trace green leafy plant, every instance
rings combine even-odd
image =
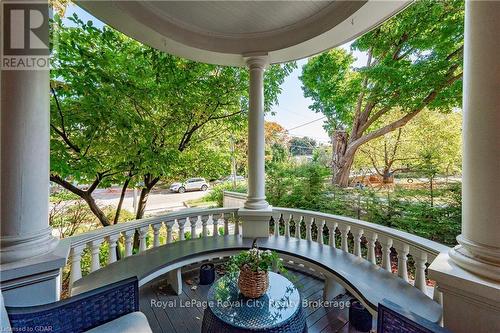
[[[261,250],[256,247],[249,249],[250,250],[243,251],[234,256],[231,257],[228,268],[230,273],[237,273],[243,268],[249,269],[253,271],[266,271],[275,270],[279,272],[284,272],[286,271],[278,255],[275,251],[265,250]]]

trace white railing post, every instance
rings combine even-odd
[[[196,239],[197,237],[196,233],[196,229],[198,221],[201,217],[199,216],[195,216],[197,217],[189,218],[191,233],[191,239]]]
[[[302,216],[298,215],[294,215],[293,217],[295,224],[295,238],[300,239],[301,239],[300,231],[301,223]]]
[[[132,255],[133,249],[133,240],[135,233],[135,228],[134,230],[130,230],[123,232],[124,237],[125,241],[125,257],[130,256]]]
[[[166,242],[167,244],[171,244],[173,241],[173,226],[175,222],[175,220],[171,220],[173,221],[168,221],[164,223],[166,227],[167,231],[167,237]]]
[[[149,226],[144,227],[140,228],[137,229],[139,241],[139,253],[142,252],[144,252],[147,248],[146,236],[148,232],[149,228]]]
[[[329,234],[329,246],[336,248],[335,234],[337,227],[337,223],[335,222],[329,222],[327,225],[328,230]]]
[[[290,224],[292,219],[292,215],[288,215],[290,216],[287,218],[285,218],[285,214],[283,214],[283,217],[285,225],[284,236],[286,237],[290,237]]]
[[[160,229],[162,225],[162,223],[157,223],[152,225],[154,239],[153,237],[153,247],[157,247],[160,246]]]
[[[390,272],[392,272],[391,262],[391,258],[390,258],[392,243],[392,239],[388,237],[381,237],[380,235],[378,240],[381,245],[382,249],[382,267]]]
[[[213,216],[213,236],[216,237],[218,236],[218,232],[219,216],[215,214]]]
[[[351,232],[353,236],[354,246],[354,255],[359,256],[357,257],[362,257],[361,244],[361,239],[365,230],[358,228],[352,228],[351,226]]]
[[[207,237],[208,235],[208,229],[207,225],[209,221],[210,217],[210,215],[206,216],[203,216],[202,219],[202,237]]]
[[[371,262],[372,264],[376,264],[376,255],[375,251],[377,238],[377,234],[375,233],[370,233],[366,235],[367,243],[367,260]]]
[[[109,245],[108,262],[108,264],[110,264],[117,261],[117,252],[116,254],[117,248],[117,243],[119,236],[119,234],[115,234],[117,235],[111,235],[106,237],[106,239]]]
[[[425,274],[427,259],[428,261],[427,255],[428,254],[420,250],[416,250],[412,254],[415,264],[415,287],[422,291],[422,292],[426,293],[426,278]]]
[[[322,245],[324,244],[323,235],[323,231],[325,223],[326,222],[322,219],[320,220],[315,220],[318,222],[316,223],[317,229],[317,242]]]
[[[346,252],[349,252],[348,245],[348,234],[350,230],[350,226],[348,225],[343,224],[339,224],[338,227],[341,233],[341,249]]]
[[[404,281],[408,282],[407,262],[408,260],[409,248],[408,244],[403,243],[399,241],[394,241],[393,243],[393,247],[394,247],[397,253],[398,263],[398,276],[404,280]]]
[[[91,252],[91,272],[93,272],[99,269],[100,269],[100,260],[99,256],[100,252],[100,247],[103,241],[103,239],[99,239],[101,240],[95,240],[88,243],[88,246]]]
[[[177,222],[179,230],[179,240],[181,241],[185,240],[185,227],[186,219],[184,218],[180,218],[176,220],[178,221]]]
[[[70,294],[73,284],[82,277],[81,266],[81,256],[85,246],[76,246],[71,249],[69,262],[70,260],[70,265],[71,269],[70,274],[69,288]]]
[[[314,219],[313,217],[309,218],[304,217],[304,220],[306,228],[306,240],[311,241],[312,241],[312,224],[314,223]]]

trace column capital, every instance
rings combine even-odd
[[[255,55],[257,56],[253,56],[245,57],[245,61],[247,65],[247,66],[250,70],[254,69],[258,69],[265,70],[265,69],[269,64],[269,57],[266,55]]]

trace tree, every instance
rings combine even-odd
[[[312,58],[304,65],[301,77],[304,95],[313,99],[312,110],[323,113],[327,118],[327,128],[334,136],[333,183],[342,186],[347,186],[349,182],[349,175],[355,154],[362,145],[376,138],[380,137],[405,125],[425,108],[432,110],[447,110],[460,105],[463,50],[463,30],[464,10],[462,1],[435,1],[427,0],[416,2],[410,7],[374,30],[361,37],[352,44],[353,49],[367,53],[367,65],[359,69],[353,68],[354,57],[341,49],[335,49]],[[401,117],[389,123],[380,123],[382,116],[395,112],[404,112]]]
[[[295,156],[300,155],[312,155],[314,150],[315,149],[317,144],[315,140],[311,138],[304,136],[306,137],[292,137],[289,141],[289,147],[291,155]]]
[[[51,180],[84,199],[104,227],[117,222],[126,188],[143,182],[136,218],[143,217],[149,193],[162,177],[168,178],[198,172],[208,175],[214,174],[212,168],[218,168],[224,153],[216,144],[224,134],[245,127],[248,96],[248,74],[246,69],[203,64],[175,57],[143,45],[108,27],[101,29],[94,27],[91,21],[84,23],[75,15],[71,18],[77,27],[65,27],[56,15],[52,33],[58,33],[58,47],[53,49],[51,79]],[[93,195],[96,188],[123,183],[120,204],[112,222],[98,206]],[[266,111],[277,101],[281,83],[296,64],[271,66],[265,75]],[[91,184],[84,187],[77,184]]]
[[[388,182],[391,176],[398,172],[413,171],[420,171],[422,161],[428,158],[430,151],[438,173],[447,175],[460,171],[461,159],[461,114],[456,111],[450,113],[438,112],[431,112],[425,109],[404,127],[364,144],[360,149],[361,154],[357,154],[355,164],[358,168],[370,166],[383,178],[384,182]],[[390,114],[394,118],[398,118],[400,113]]]

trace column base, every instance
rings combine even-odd
[[[49,253],[31,258],[14,262],[4,263],[0,264],[0,280],[2,287],[2,293],[4,300],[6,306],[30,306],[50,303],[59,300],[60,296],[61,283],[60,278],[61,274],[61,270],[66,264],[70,247],[69,241],[63,240],[58,242],[56,247]]]
[[[269,207],[269,203],[265,200],[265,196],[264,198],[248,198],[247,196],[247,199],[244,204],[244,208],[250,210],[264,210],[268,208]]]
[[[430,278],[436,281],[439,289],[443,294],[443,318],[444,326],[455,333],[467,333],[472,332],[479,333],[500,332],[500,283],[489,279],[484,278],[460,267],[455,261],[451,259],[449,253],[441,253],[432,263],[428,269]]]
[[[266,209],[261,209],[257,210],[253,209],[247,209],[246,207],[238,209],[238,216],[242,218],[243,221],[242,226],[242,236],[247,238],[269,237],[269,222],[273,211],[271,206],[267,205]]]
[[[462,268],[471,272],[474,274],[482,276],[495,281],[500,282],[500,249],[495,247],[487,246],[473,242],[460,235],[457,238],[460,245],[457,246],[450,251],[449,256],[454,262]]]
[[[20,261],[49,253],[55,249],[59,241],[59,240],[52,236],[52,228],[48,227],[38,232],[30,235],[24,235],[20,237],[4,236],[0,237],[0,264],[5,264]]]

